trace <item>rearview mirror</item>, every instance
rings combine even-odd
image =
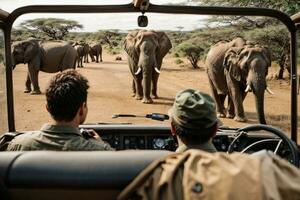
[[[148,19],[147,16],[142,15],[138,17],[138,26],[141,27],[147,27],[148,23]]]

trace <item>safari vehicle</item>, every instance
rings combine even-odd
[[[0,199],[115,199],[122,189],[148,165],[156,159],[173,152],[177,146],[176,141],[171,135],[167,119],[163,123],[149,119],[135,123],[129,122],[123,118],[116,122],[112,121],[108,123],[90,118],[80,127],[84,129],[93,129],[99,133],[103,139],[116,148],[117,152],[50,152],[46,151],[36,152],[0,152]],[[29,99],[17,100],[18,91],[14,91],[18,71],[12,70],[11,51],[12,27],[16,20],[26,14],[39,13],[54,15],[61,13],[68,14],[75,13],[85,16],[91,13],[98,14],[113,14],[113,18],[122,21],[123,14],[130,14],[137,20],[137,15],[143,14],[139,19],[139,23],[144,27],[147,22],[146,15],[156,14],[168,15],[178,20],[184,15],[199,16],[205,15],[240,16],[260,16],[273,18],[279,20],[286,28],[290,35],[290,50],[291,68],[289,101],[281,104],[287,103],[289,108],[284,107],[289,117],[285,124],[290,126],[281,132],[280,126],[255,124],[258,122],[253,120],[252,124],[241,123],[234,127],[227,126],[226,122],[219,129],[213,141],[218,151],[227,152],[235,151],[249,153],[255,152],[264,149],[270,150],[287,160],[292,164],[299,168],[298,124],[297,107],[297,64],[296,60],[297,42],[296,33],[300,26],[300,18],[296,16],[292,19],[285,14],[276,10],[260,8],[188,6],[176,5],[156,5],[144,0],[118,5],[80,5],[32,5],[17,8],[10,13],[1,10],[0,17],[1,47],[2,62],[0,66],[0,86],[1,134],[9,138],[25,131],[31,131],[29,126],[17,127],[18,120],[32,121],[41,115],[29,114],[35,111],[26,107],[29,100],[36,104],[35,100]],[[147,105],[144,110],[137,112],[143,115],[156,112],[156,103],[154,107]],[[126,110],[130,114],[136,114],[138,109]],[[101,100],[93,101],[96,107],[101,105]],[[114,109],[111,114],[122,113]],[[38,107],[36,112],[40,113],[42,108]],[[95,117],[101,115],[101,109],[97,115],[91,115]],[[30,98],[40,98],[40,96],[30,96]],[[147,115],[154,119],[157,115]],[[82,70],[93,70],[88,67]],[[148,17],[150,25],[152,17]],[[98,73],[105,73],[104,69]],[[119,102],[128,97],[123,97]],[[90,114],[95,109],[90,109]],[[21,112],[24,106],[25,112]],[[164,24],[170,21],[163,21]]]

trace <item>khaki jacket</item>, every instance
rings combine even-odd
[[[118,200],[130,199],[159,200],[219,200],[300,200],[300,171],[296,168],[287,162],[269,152],[265,152],[259,156],[248,155],[237,153],[230,154],[222,153],[209,153],[198,150],[189,150],[183,153],[173,154],[154,162],[148,167],[129,185],[119,195]]]
[[[40,131],[27,132],[23,134],[19,135],[11,141],[7,148],[8,151],[18,151],[41,150],[68,151],[81,151],[104,150],[114,150],[108,143],[91,138],[92,139],[85,139],[81,134],[78,128],[73,127],[69,126],[59,125],[54,125],[44,124]]]

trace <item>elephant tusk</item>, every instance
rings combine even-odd
[[[135,75],[138,75],[141,71],[142,70],[140,66],[137,71],[136,70]]]
[[[155,66],[155,70],[159,75],[161,73],[159,69],[156,67]]]
[[[269,87],[266,87],[266,90],[269,94],[274,95],[274,92],[271,91]]]
[[[246,89],[245,90],[246,94],[248,92],[251,92],[252,91],[250,85],[247,85]]]

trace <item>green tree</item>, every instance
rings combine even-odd
[[[274,9],[279,10],[291,16],[292,15],[300,11],[300,1],[298,0],[187,0],[187,2],[198,2],[199,4],[215,6],[230,6],[251,7],[270,8]]]
[[[199,46],[194,44],[188,43],[184,42],[186,43],[182,43],[178,48],[181,53],[182,51],[183,56],[186,56],[187,58],[190,62],[193,68],[199,68],[198,64],[197,64],[199,60],[200,60],[204,53],[204,49]]]
[[[300,0],[187,0],[187,2],[197,2],[201,5],[222,6],[231,6],[250,7],[269,8],[279,10],[291,16],[296,13],[300,10]],[[224,24],[238,26],[244,29],[258,28],[262,28],[270,25],[279,24],[279,21],[272,18],[261,17],[239,16],[216,16],[208,19],[208,22],[220,22]]]
[[[56,40],[62,40],[69,32],[71,30],[78,28],[83,28],[83,26],[76,21],[56,18],[36,18],[38,19],[26,20],[25,22],[21,23],[21,27],[32,31],[37,31],[45,34],[49,37]]]

